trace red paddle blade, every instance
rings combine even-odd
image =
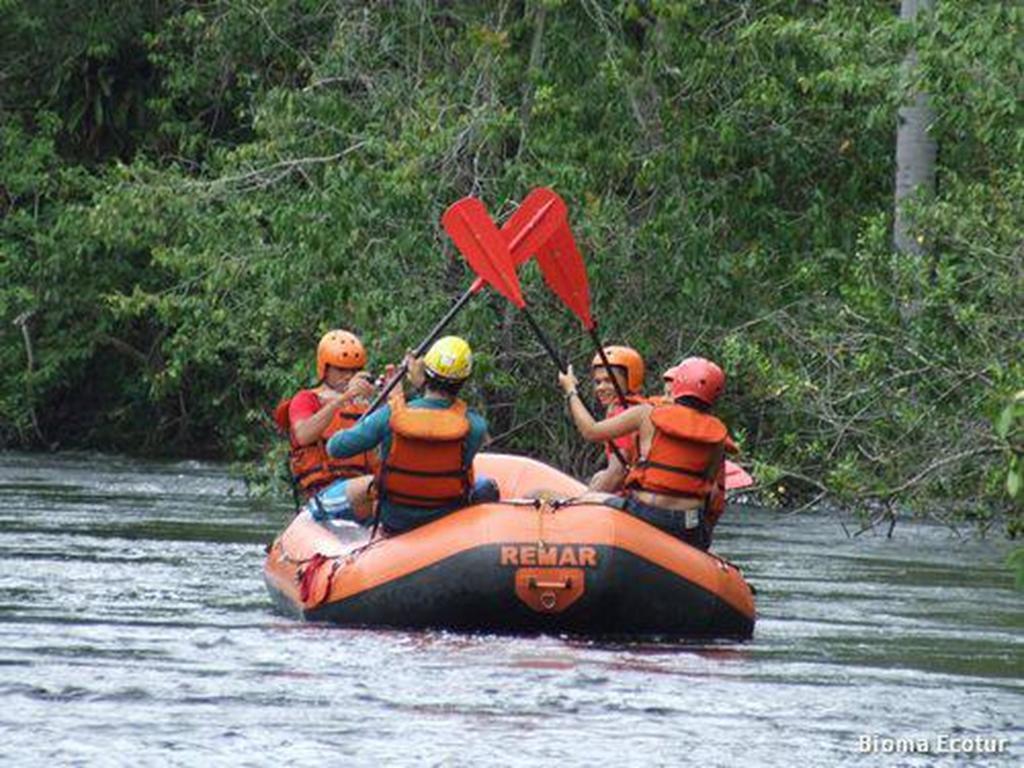
[[[556,232],[560,226],[567,223],[567,209],[563,200],[554,192],[547,188],[538,188],[531,191],[518,208],[506,221],[500,231],[505,237],[514,262],[516,266],[523,264],[541,248]]]
[[[536,255],[545,282],[560,299],[580,320],[586,330],[590,330],[595,326],[590,311],[590,297],[586,268],[567,222],[558,229]]]
[[[755,482],[751,475],[746,472],[742,467],[726,459],[725,464],[725,469],[726,473],[725,480],[726,490],[732,490],[753,486]]]
[[[456,202],[446,210],[442,218],[442,225],[459,250],[479,277],[501,294],[520,308],[525,306],[513,260],[505,239],[497,228],[480,201],[470,196]]]

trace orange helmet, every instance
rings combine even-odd
[[[641,392],[644,383],[645,367],[643,359],[635,349],[629,347],[612,345],[604,348],[604,352],[610,366],[623,368],[626,373],[626,393],[633,394]],[[600,354],[596,354],[592,361],[592,369],[605,366]]]
[[[326,374],[326,369],[328,365],[347,370],[359,370],[365,367],[367,362],[366,352],[359,338],[346,330],[332,330],[325,334],[320,341],[317,350],[317,373],[318,379],[323,380]]]
[[[725,375],[721,368],[713,362],[701,357],[691,357],[682,361],[676,368],[670,391],[671,396],[674,400],[684,396],[695,397],[710,406],[714,404],[725,388]]]

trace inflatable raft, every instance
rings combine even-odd
[[[368,531],[351,524],[321,524],[300,513],[269,547],[264,569],[266,585],[280,610],[302,618],[351,626],[446,629],[511,633],[562,633],[604,636],[751,637],[756,612],[752,592],[736,565],[696,549],[623,512],[601,505],[571,501],[585,490],[582,483],[529,457],[480,453],[475,462],[476,472],[496,479],[501,490],[501,501],[470,506],[405,534],[368,540]]]

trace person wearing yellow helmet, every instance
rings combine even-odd
[[[422,395],[406,403],[400,395],[356,425],[333,435],[326,445],[329,456],[342,459],[377,449],[381,463],[376,473],[331,486],[323,505],[309,510],[314,519],[355,519],[363,523],[372,515],[371,486],[376,493],[380,522],[386,534],[402,533],[439,518],[470,503],[497,500],[497,485],[489,479],[473,477],[472,460],[485,442],[488,427],[485,419],[457,396],[472,372],[473,355],[468,342],[452,335],[435,341],[422,359],[408,358],[408,379],[414,388],[422,390]]]
[[[644,400],[643,391],[645,368],[642,356],[633,348],[620,345],[604,346],[604,360],[600,354],[595,354],[591,363],[592,384],[595,397],[605,410],[605,417],[609,418]],[[618,447],[618,452],[630,465],[636,460],[638,449],[637,434],[627,434],[605,443],[606,466],[592,476],[588,485],[589,490],[613,493],[620,490],[629,468],[620,461],[612,446]],[[619,390],[626,396],[626,406],[622,405],[618,397]]]
[[[304,389],[277,406],[274,419],[290,439],[289,467],[293,484],[300,499],[306,499],[339,479],[359,476],[376,471],[377,455],[368,452],[343,460],[333,459],[327,455],[325,445],[328,438],[336,432],[354,424],[366,409],[374,388],[365,370],[367,355],[361,341],[351,332],[339,329],[327,332],[318,343],[316,364],[317,387]]]

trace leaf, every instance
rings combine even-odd
[[[1020,469],[1016,468],[1008,472],[1006,480],[1006,488],[1007,492],[1011,498],[1016,498],[1020,491],[1022,482],[1022,477]]]
[[[995,424],[995,431],[999,437],[1005,439],[1008,435],[1013,422],[1014,410],[1014,404],[1011,403],[1002,410]]]

